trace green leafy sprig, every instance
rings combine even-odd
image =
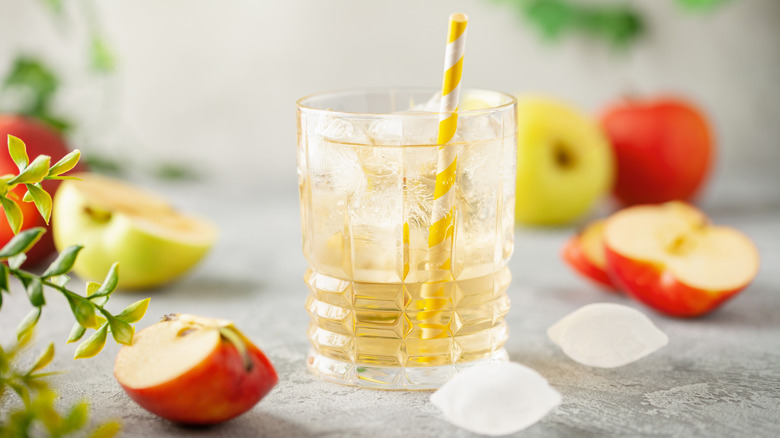
[[[8,135],[9,152],[20,173],[0,176],[0,203],[15,235],[0,251],[0,309],[4,293],[10,293],[10,277],[17,278],[24,288],[33,308],[23,319],[17,328],[17,343],[6,350],[0,347],[0,399],[15,393],[21,400],[21,405],[14,405],[0,414],[0,438],[25,437],[44,428],[49,436],[60,437],[83,432],[88,420],[88,407],[86,402],[77,403],[62,415],[55,406],[56,394],[48,385],[46,378],[56,373],[40,371],[53,360],[55,350],[52,342],[38,357],[32,365],[20,371],[18,355],[29,343],[46,303],[45,290],[55,290],[66,298],[76,321],[68,338],[68,343],[81,340],[89,329],[96,330],[76,348],[75,358],[89,358],[100,352],[105,345],[108,333],[120,344],[131,344],[134,334],[133,324],[142,318],[149,306],[149,298],[135,302],[117,314],[113,314],[104,307],[118,284],[118,264],[112,265],[102,283],[87,282],[85,296],[67,288],[70,272],[82,247],[78,245],[66,247],[40,275],[20,268],[26,259],[25,253],[46,233],[44,228],[38,227],[19,232],[23,219],[16,188],[23,185],[28,189],[20,202],[33,202],[48,224],[52,205],[51,197],[41,186],[41,181],[71,179],[63,175],[77,164],[81,154],[76,150],[50,167],[50,156],[40,155],[30,162],[24,142],[18,138]],[[108,438],[117,434],[120,428],[119,422],[109,421],[98,426],[88,435],[92,438]]]
[[[72,126],[72,121],[58,115],[53,109],[54,98],[60,86],[60,81],[56,73],[40,60],[30,56],[18,55],[5,77],[0,88],[5,94],[16,96],[19,101],[12,107],[4,107],[0,109],[5,112],[9,112],[39,119],[60,132],[67,132]]]
[[[38,155],[31,163],[26,150],[26,145],[22,140],[12,135],[8,135],[8,148],[11,157],[19,169],[19,175],[9,174],[0,176],[0,202],[12,231],[16,234],[20,231],[23,218],[18,198],[13,191],[17,186],[24,185],[27,190],[22,200],[24,202],[33,202],[48,225],[51,214],[52,198],[42,187],[41,183],[46,180],[57,180],[72,179],[74,178],[62,175],[75,167],[80,157],[80,150],[74,150],[65,156],[53,166],[50,166],[50,157],[46,155]]]
[[[641,14],[632,7],[626,4],[594,4],[569,0],[500,0],[510,2],[526,20],[545,38],[551,40],[556,40],[567,34],[577,34],[586,36],[609,43],[612,47],[627,47],[640,38],[645,30],[645,23]]]
[[[24,253],[38,241],[45,231],[41,226],[22,231],[0,250],[0,261],[7,261],[8,265],[0,264],[0,291],[9,292],[8,283],[8,276],[16,277],[26,289],[29,300],[33,308],[25,317],[17,328],[17,339],[21,340],[31,332],[40,318],[45,301],[44,288],[52,289],[60,293],[66,298],[76,321],[68,339],[68,343],[79,341],[85,334],[88,329],[95,329],[94,333],[79,345],[75,354],[76,359],[93,357],[104,348],[109,331],[116,342],[128,345],[132,343],[134,328],[131,324],[140,320],[146,312],[150,298],[135,302],[116,315],[105,309],[104,305],[116,288],[118,281],[118,263],[113,264],[102,283],[87,282],[85,295],[81,295],[68,289],[66,285],[70,279],[67,274],[71,269],[82,246],[77,245],[71,246],[62,251],[40,276],[20,268],[25,258]]]
[[[88,403],[83,401],[71,406],[63,416],[55,407],[56,395],[47,382],[47,378],[57,372],[41,372],[54,358],[54,346],[52,342],[39,356],[32,365],[20,370],[13,365],[19,361],[19,355],[28,345],[31,339],[29,335],[19,340],[13,347],[6,350],[0,349],[0,392],[8,388],[22,400],[21,405],[11,408],[9,412],[4,413],[5,421],[0,423],[0,438],[24,437],[29,435],[39,421],[50,437],[62,437],[83,430],[87,425],[89,417]],[[120,429],[119,422],[110,421],[96,426],[88,436],[92,438],[107,438],[115,435]]]
[[[556,40],[568,35],[584,36],[607,43],[616,48],[629,48],[648,32],[649,25],[642,11],[626,1],[620,2],[591,2],[580,0],[493,0],[511,4],[527,22],[533,26],[544,39]],[[711,11],[731,0],[674,0],[677,4],[688,11],[697,12]]]
[[[78,346],[75,358],[91,358],[103,349],[109,332],[117,343],[131,344],[134,332],[133,324],[142,318],[148,306],[149,299],[139,301],[129,306],[115,316],[103,307],[118,284],[118,263],[113,264],[102,283],[87,282],[85,297],[65,287],[70,279],[67,275],[71,270],[82,247],[78,245],[65,248],[40,276],[20,268],[26,257],[25,253],[41,238],[46,229],[40,227],[32,228],[19,233],[22,223],[22,210],[10,192],[22,183],[28,189],[22,201],[34,203],[42,217],[48,222],[51,214],[52,202],[51,196],[41,187],[41,181],[49,180],[73,179],[62,175],[73,168],[79,160],[80,152],[75,150],[50,167],[50,156],[40,155],[30,162],[24,142],[19,138],[8,135],[8,151],[19,170],[19,175],[8,174],[0,177],[0,199],[9,224],[16,235],[0,250],[0,262],[8,262],[0,265],[0,307],[2,303],[2,292],[10,292],[8,276],[16,277],[23,285],[33,308],[17,327],[17,339],[22,339],[32,330],[40,318],[45,301],[44,288],[56,290],[66,298],[76,321],[68,339],[68,343],[80,340],[88,329],[95,329],[94,333]]]

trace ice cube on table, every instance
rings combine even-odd
[[[566,316],[548,329],[547,333],[549,338],[562,349],[565,354],[575,361],[588,366],[604,368],[612,368],[626,365],[650,354],[668,344],[668,336],[657,328],[649,318],[637,310],[627,306],[609,303],[597,303],[584,306]]]
[[[475,433],[493,436],[507,435],[524,429],[536,423],[562,402],[560,394],[549,385],[546,379],[532,369],[517,363],[508,362],[491,364],[470,368],[457,374],[431,396],[431,402],[442,411],[446,419],[457,426]]]

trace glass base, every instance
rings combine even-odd
[[[308,368],[315,374],[326,380],[341,384],[366,388],[392,390],[426,390],[437,389],[449,380],[454,374],[465,369],[490,363],[508,361],[508,353],[502,348],[486,358],[478,360],[442,366],[416,367],[383,367],[337,361],[317,354],[314,350],[310,351],[307,362]]]

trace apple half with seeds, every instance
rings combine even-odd
[[[612,292],[619,292],[617,288],[608,275],[606,269],[606,256],[603,244],[603,233],[605,220],[598,220],[589,224],[580,232],[568,240],[563,249],[562,254],[562,258],[576,271],[602,288]]]
[[[84,246],[73,268],[74,272],[85,280],[100,281],[113,262],[119,262],[121,271],[118,287],[122,289],[139,289],[156,287],[175,280],[192,268],[201,260],[213,245],[218,235],[217,228],[208,221],[178,212],[162,197],[119,180],[95,174],[83,173],[74,175],[78,180],[63,181],[54,199],[52,217],[52,226],[55,245],[59,251],[69,246],[79,244]]]
[[[263,398],[278,382],[277,374],[267,357],[229,321],[184,314],[173,314],[165,317],[159,322],[137,333],[131,346],[122,346],[117,356],[114,369],[115,378],[130,397],[147,410],[169,420],[185,424],[214,424],[231,419],[249,410]]]
[[[624,209],[609,217],[604,227],[604,238],[607,272],[623,291],[656,310],[669,315],[683,317],[694,317],[710,312],[748,286],[759,271],[759,253],[750,238],[734,228],[711,225],[704,214],[690,205],[678,201],[657,205],[642,205]]]

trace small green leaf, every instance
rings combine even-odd
[[[66,248],[60,253],[55,261],[50,264],[50,265],[42,275],[43,278],[66,274],[71,270],[78,254],[84,247],[80,245],[74,245]]]
[[[81,181],[81,178],[76,177],[72,176],[48,176],[43,180],[72,180]]]
[[[19,269],[24,262],[26,261],[27,257],[25,253],[20,253],[7,259],[8,265],[11,269]],[[27,277],[20,281],[22,281],[27,288],[29,281]]]
[[[70,343],[75,342],[81,339],[87,330],[77,322],[76,322],[73,327],[70,333],[66,343]]]
[[[34,202],[33,198],[31,194],[28,190],[24,195],[22,199],[23,202],[28,203]]]
[[[0,259],[7,258],[27,251],[36,243],[45,232],[45,228],[41,227],[35,227],[23,231],[12,238],[0,251]],[[0,198],[1,201],[4,198]]]
[[[40,307],[44,305],[45,301],[43,293],[43,286],[40,277],[33,277],[28,286],[27,285],[27,290],[29,298],[31,304],[36,307]]]
[[[21,322],[17,328],[17,340],[21,340],[26,336],[31,333],[37,322],[41,314],[41,307],[36,307],[30,311]]]
[[[71,170],[75,167],[79,160],[81,155],[80,151],[76,149],[67,154],[50,168],[48,173],[48,177],[58,176]]]
[[[113,71],[115,67],[115,61],[114,56],[105,40],[99,35],[92,35],[91,54],[92,67],[96,72],[103,73],[109,73]]]
[[[125,308],[123,311],[116,315],[117,318],[129,323],[133,323],[137,322],[141,320],[145,314],[149,306],[150,298],[146,298],[138,301]]]
[[[66,415],[62,427],[62,433],[67,434],[76,431],[82,428],[86,425],[88,418],[88,404],[82,401],[73,406]]]
[[[21,173],[8,182],[11,184],[32,184],[41,182],[48,174],[50,163],[50,157],[46,155],[38,155]]]
[[[93,295],[97,297],[110,295],[116,288],[118,281],[118,262],[114,262],[116,263],[112,264],[101,286]]]
[[[66,293],[65,295],[70,305],[73,314],[80,325],[87,328],[94,328],[98,326],[95,313],[95,307],[93,303],[83,297],[70,293]]]
[[[49,223],[52,207],[52,200],[51,195],[40,186],[40,184],[26,184],[28,191],[27,193],[31,195],[32,199],[41,215],[47,224]]]
[[[108,324],[104,324],[86,340],[81,343],[77,348],[74,358],[77,359],[93,357],[101,351],[105,345],[107,336]]]
[[[0,263],[0,292],[5,291],[9,292],[9,267],[4,264]],[[0,300],[2,300],[2,297],[0,293]]]
[[[96,295],[100,289],[102,285],[99,283],[89,281],[91,282],[87,282],[86,289],[88,299],[94,303],[101,306],[107,302],[109,298],[107,295]]]
[[[120,432],[121,428],[121,424],[115,421],[111,421],[105,423],[101,425],[92,432],[89,436],[89,438],[112,438]]]
[[[8,137],[8,147],[10,155],[12,159],[19,169],[20,172],[24,170],[29,163],[29,159],[26,150],[26,146],[24,142],[19,138],[9,134]]]
[[[63,287],[70,281],[70,277],[66,275],[54,275],[49,278],[49,281],[54,284],[58,286]]]
[[[54,356],[55,351],[54,344],[50,343],[45,351],[39,355],[34,364],[28,373],[28,375],[42,369],[48,365],[52,360]]]
[[[113,316],[106,312],[105,315],[108,321],[111,331],[113,337],[117,343],[128,345],[132,344],[134,329],[131,325],[124,321]]]
[[[0,196],[0,203],[4,211],[5,211],[6,217],[10,227],[14,234],[18,234],[21,229],[23,219],[23,215],[21,210],[19,206],[16,202],[11,199],[4,196]]]
[[[99,283],[91,281],[86,282],[86,292],[88,297],[93,295],[99,290],[102,285]]]

